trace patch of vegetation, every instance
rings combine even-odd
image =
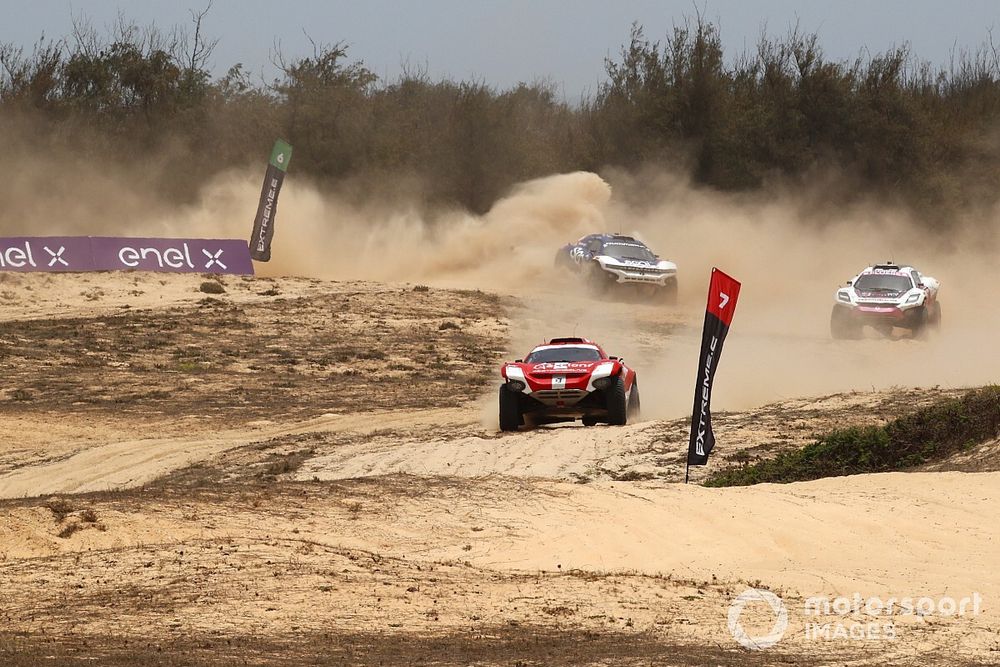
[[[70,522],[63,527],[58,534],[58,538],[66,539],[68,538],[83,528],[81,524],[77,522]]]
[[[421,190],[429,202],[446,202],[482,212],[519,181],[559,172],[684,162],[694,183],[729,190],[754,190],[782,175],[793,182],[829,164],[847,174],[834,197],[862,197],[872,190],[896,194],[940,228],[942,210],[981,199],[991,202],[998,180],[996,152],[990,141],[1000,105],[1000,62],[992,41],[959,49],[946,69],[921,60],[904,45],[848,61],[832,60],[815,36],[794,29],[782,38],[765,35],[743,53],[724,53],[720,26],[698,16],[678,22],[668,33],[648,39],[638,23],[619,52],[607,58],[592,95],[572,104],[555,84],[541,81],[500,88],[479,80],[432,79],[421,67],[387,80],[349,56],[345,43],[318,44],[308,56],[277,53],[278,77],[266,81],[236,62],[220,77],[212,77],[212,41],[201,22],[207,11],[193,15],[193,29],[140,27],[123,16],[106,35],[95,31],[83,15],[65,39],[41,39],[27,51],[19,42],[0,43],[0,109],[5,121],[1,137],[14,157],[46,152],[84,157],[100,152],[117,166],[162,164],[158,188],[169,201],[193,197],[217,172],[258,159],[274,137],[283,136],[296,146],[295,172],[324,186],[337,186],[350,179],[363,179],[376,188],[396,174],[422,173]]]
[[[33,397],[30,391],[22,388],[18,388],[11,391],[10,396],[11,400],[24,402],[25,401],[31,401]]]
[[[199,291],[209,294],[221,294],[226,292],[225,287],[220,283],[213,280],[202,282],[199,287]]]
[[[897,471],[940,460],[984,442],[1000,437],[1000,386],[995,385],[972,390],[958,398],[943,400],[880,426],[854,427],[835,430],[803,448],[781,454],[774,458],[723,470],[710,477],[704,485],[714,487],[743,486],[761,483],[785,483],[856,474]]]
[[[261,474],[263,476],[275,476],[287,474],[297,471],[314,453],[314,450],[309,449],[294,452],[283,455],[277,455],[276,460],[270,462]]]
[[[608,474],[613,480],[625,482],[630,481],[644,481],[652,479],[655,477],[654,473],[650,472],[639,471],[632,469],[615,472],[609,472]]]
[[[67,516],[75,511],[75,509],[69,502],[62,498],[55,498],[46,502],[44,506],[52,512],[56,521],[61,523]]]

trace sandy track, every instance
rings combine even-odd
[[[713,646],[711,656],[686,657],[686,664],[796,663],[919,664],[931,653],[942,664],[994,659],[1000,588],[988,574],[1000,567],[999,535],[989,518],[1000,499],[999,474],[934,473],[861,476],[790,485],[719,490],[678,484],[687,426],[677,413],[657,414],[671,399],[652,379],[663,376],[688,402],[690,372],[658,356],[668,339],[689,352],[698,332],[668,310],[603,304],[598,322],[588,302],[570,300],[557,311],[542,297],[514,316],[512,354],[557,331],[539,313],[591,329],[633,360],[653,360],[640,383],[653,420],[622,428],[559,426],[500,436],[492,423],[495,397],[441,409],[441,392],[407,409],[366,409],[396,404],[394,390],[421,399],[421,378],[438,379],[460,363],[483,370],[480,347],[498,339],[484,334],[502,328],[488,301],[471,294],[464,318],[436,291],[338,284],[334,302],[321,284],[276,281],[275,290],[301,301],[269,302],[241,320],[254,335],[300,327],[280,313],[309,313],[317,334],[328,335],[327,305],[346,308],[349,293],[356,323],[322,345],[336,345],[383,326],[385,359],[349,358],[327,372],[301,341],[272,335],[266,374],[234,364],[205,395],[219,411],[186,412],[192,403],[148,417],[141,409],[117,415],[110,402],[60,420],[58,429],[43,433],[48,406],[63,399],[42,387],[27,404],[8,398],[0,426],[35,431],[1,449],[0,576],[8,583],[4,622],[43,656],[50,637],[73,653],[122,636],[198,647],[220,637],[315,638],[330,632],[350,634],[355,645],[375,645],[397,635],[402,645],[457,633],[500,636],[504,629],[525,627],[552,647],[551,632],[613,639],[600,654],[563,662],[614,661],[623,645],[647,645],[649,661],[658,662],[679,646]],[[790,633],[777,652],[762,656],[742,654],[725,626],[731,596],[757,581],[782,595],[794,613],[810,595],[984,596],[983,614],[971,619],[899,619],[902,640],[892,645],[819,643],[802,638],[803,616],[792,614]],[[747,411],[716,414],[721,446],[712,465],[736,453],[763,455],[798,444],[833,424],[876,422],[941,394],[896,391],[789,400]],[[238,382],[266,379],[283,358],[295,372],[288,399],[255,421],[223,415]],[[55,290],[50,303],[33,303],[10,332],[34,331],[41,350],[56,329],[30,318],[58,318],[60,299],[73,300]],[[345,392],[372,371],[380,375],[355,393],[370,404],[335,405],[338,392],[316,393],[348,366],[364,369],[341,379]],[[28,379],[45,365],[35,346],[18,339],[9,347]],[[412,321],[391,323],[388,312],[370,319],[369,306],[391,298],[413,307]],[[419,328],[416,342],[402,355],[391,332]],[[264,298],[248,282],[231,289],[247,305]],[[407,355],[427,357],[419,369],[390,368]],[[125,298],[144,287],[126,282],[104,291]],[[180,363],[171,376],[151,369],[135,381],[184,377]],[[459,395],[471,399],[487,390],[469,381]],[[196,299],[189,281],[176,291],[180,300]],[[187,312],[166,310],[161,324],[171,325]],[[737,370],[740,354],[735,344],[728,369]],[[277,643],[254,650],[278,656]],[[145,487],[112,495],[87,492]],[[73,494],[61,499],[30,498],[49,494]],[[191,373],[194,388],[207,375]],[[502,651],[481,662],[502,662]],[[181,334],[162,328],[169,342]],[[0,663],[7,645],[0,631]]]
[[[588,428],[577,425],[544,428],[503,436],[488,432],[456,437],[436,437],[432,431],[403,438],[388,437],[342,446],[329,453],[317,456],[306,462],[297,475],[297,479],[345,479],[403,473],[415,475],[477,477],[496,475],[566,479],[592,477],[605,468],[627,458],[630,446],[647,445],[653,437],[646,433],[653,424],[641,423],[621,428],[600,427]]]
[[[189,631],[202,632],[222,626],[232,633],[282,632],[297,628],[323,629],[322,619],[340,629],[375,628],[390,632],[402,619],[429,633],[426,614],[433,614],[438,631],[465,626],[485,611],[491,622],[539,622],[554,608],[568,608],[570,627],[598,628],[610,615],[660,637],[679,632],[684,640],[731,646],[724,615],[730,598],[752,582],[783,595],[791,620],[782,650],[833,658],[838,650],[850,650],[853,659],[835,664],[915,664],[926,660],[928,652],[950,652],[953,658],[988,657],[1000,617],[1000,586],[990,574],[1000,561],[994,525],[982,520],[1000,500],[1000,473],[858,475],[846,489],[841,480],[720,490],[680,485],[661,487],[603,482],[584,485],[492,477],[467,480],[415,477],[358,480],[331,498],[318,483],[307,495],[263,495],[264,503],[247,502],[246,491],[230,499],[190,497],[182,501],[130,500],[96,508],[106,530],[81,530],[62,540],[53,534],[61,528],[43,508],[16,509],[1,521],[3,573],[16,583],[17,597],[48,599],[54,576],[57,589],[79,580],[90,596],[122,597],[114,622],[168,634],[159,624],[172,618]],[[867,596],[983,596],[981,614],[967,617],[893,617],[900,640],[889,645],[824,643],[804,639],[804,597]],[[162,610],[141,603],[132,611],[128,588],[114,595],[107,587],[120,580],[178,601]],[[87,572],[73,566],[85,552],[104,553]],[[98,614],[79,627],[106,628],[110,619]],[[354,573],[366,562],[379,575],[375,582]],[[330,567],[332,554],[348,553],[353,564]],[[595,585],[564,587],[563,574]],[[822,621],[854,623],[858,617],[833,615]],[[243,598],[243,588],[267,595]]]
[[[222,432],[210,437],[146,439],[134,439],[88,447],[59,460],[25,467],[0,476],[0,498],[14,498],[58,494],[73,494],[129,488],[140,486],[193,463],[207,461],[222,452],[254,442],[303,433],[350,432],[362,438],[379,429],[426,424],[444,425],[467,422],[467,418],[459,409],[377,412],[363,414],[329,415],[291,425],[259,422],[245,429]]]

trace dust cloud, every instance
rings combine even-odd
[[[1000,206],[986,219],[942,220],[942,231],[919,226],[894,207],[875,201],[844,206],[823,197],[822,187],[768,190],[752,195],[724,194],[694,187],[682,176],[659,170],[633,174],[611,171],[602,176],[583,172],[555,175],[520,184],[482,216],[454,210],[434,210],[404,199],[337,196],[291,174],[280,197],[272,263],[257,266],[261,275],[296,275],[327,279],[394,281],[488,290],[518,295],[525,305],[516,311],[510,353],[517,356],[548,336],[575,334],[594,338],[638,368],[647,417],[678,417],[690,410],[708,275],[714,265],[742,281],[743,290],[717,380],[715,409],[740,409],[790,397],[898,386],[963,386],[995,382],[1000,376],[1000,357],[991,351],[1000,317],[994,304],[1000,272],[996,234]],[[109,165],[103,170],[86,169],[84,163],[62,162],[57,170],[43,161],[27,161],[7,182],[13,204],[0,217],[2,235],[101,234],[247,238],[260,187],[260,169],[231,170],[210,181],[189,205],[177,205],[154,196],[161,175],[155,168],[139,173]],[[913,263],[942,282],[943,326],[939,333],[918,341],[901,334],[887,340],[873,335],[861,341],[831,341],[827,327],[834,289],[870,263],[889,259]],[[676,306],[597,299],[552,269],[556,249],[586,233],[612,230],[634,234],[679,265],[680,299]]]

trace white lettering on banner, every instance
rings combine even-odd
[[[698,431],[696,441],[696,453],[700,456],[705,456],[704,445],[704,441],[707,429],[707,414],[710,396],[710,390],[711,372],[718,340],[717,336],[713,336],[710,345],[710,352],[707,356],[702,383],[702,392],[701,413]]]
[[[169,266],[173,268],[180,268],[184,266],[184,256],[180,249],[174,248],[168,248],[163,253],[164,262]]]
[[[36,266],[30,252],[30,244],[26,241],[24,249],[18,246],[13,246],[6,249],[0,256],[0,266],[9,266],[15,268],[22,268],[26,265]]]
[[[65,251],[65,246],[60,246],[58,250],[56,251],[51,250],[48,246],[43,246],[43,248],[51,257],[48,266],[51,267],[58,263],[68,267],[69,263],[65,261],[62,256]]]
[[[257,246],[257,252],[264,252],[266,244],[266,230],[271,217],[274,202],[278,185],[278,178],[272,178],[270,182],[268,191],[265,198],[265,206],[262,213],[261,226]]]
[[[150,247],[137,248],[129,246],[123,246],[118,253],[118,259],[124,265],[131,268],[138,267],[141,261],[147,260],[152,256],[156,264],[160,268],[168,267],[173,268],[181,268],[185,266],[192,269],[196,268],[191,259],[189,245],[185,242],[179,247],[169,247],[162,251],[156,248]],[[219,250],[214,257],[221,256],[224,250]],[[224,271],[227,267],[220,262],[217,262]],[[213,257],[208,251],[203,249],[208,257]]]
[[[217,264],[222,270],[226,270],[227,266],[219,259],[225,251],[221,249],[213,254],[209,250],[201,249],[204,255],[210,259],[205,265],[205,269],[211,268],[213,264]]]
[[[131,247],[125,246],[120,249],[118,254],[119,260],[123,265],[130,267],[134,267],[138,266],[140,257],[138,251]],[[127,254],[130,259],[125,259]]]
[[[163,265],[162,257],[158,249],[153,248],[143,248],[139,250],[142,260],[146,260],[150,254],[155,255],[156,261],[158,266],[162,268]]]

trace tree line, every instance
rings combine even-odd
[[[295,145],[294,171],[324,186],[417,182],[426,200],[483,211],[515,182],[556,172],[656,165],[686,170],[694,184],[731,191],[754,191],[775,180],[796,182],[820,171],[835,170],[845,198],[874,192],[936,216],[971,205],[995,203],[1000,169],[1000,55],[990,39],[977,49],[956,54],[950,66],[937,68],[914,57],[905,46],[846,62],[827,59],[816,36],[794,29],[781,38],[762,36],[755,49],[726,58],[717,25],[698,17],[675,27],[663,41],[649,40],[637,24],[619,54],[606,60],[605,78],[594,94],[570,104],[548,82],[532,82],[501,89],[482,81],[433,80],[422,69],[411,69],[392,81],[381,80],[341,44],[315,45],[311,54],[288,59],[276,54],[277,76],[270,82],[256,80],[241,64],[233,65],[224,76],[212,77],[208,65],[215,42],[204,37],[203,13],[194,15],[193,30],[142,28],[123,20],[104,35],[81,22],[62,40],[41,40],[30,50],[0,43],[0,137],[29,143],[35,151],[60,150],[128,163],[156,157],[168,166],[163,195],[184,198],[217,171],[262,161],[276,136]]]

